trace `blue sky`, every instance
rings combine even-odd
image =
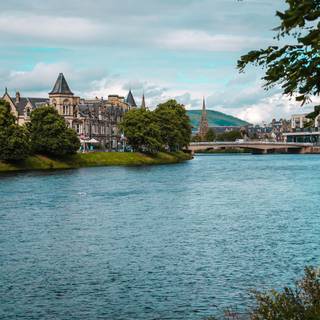
[[[243,53],[274,43],[272,28],[279,24],[274,12],[285,9],[283,1],[276,0],[152,0],[11,0],[1,4],[0,23],[1,57],[0,72],[2,88],[7,87],[12,94],[18,89],[22,95],[47,96],[59,72],[64,72],[70,86],[75,93],[83,97],[105,97],[109,94],[126,94],[131,87],[139,103],[143,90],[149,106],[154,106],[158,103],[172,97],[183,103],[189,108],[199,108],[202,96],[206,96],[208,108],[228,113],[256,123],[276,117],[287,117],[291,114],[303,112],[298,104],[281,96],[279,88],[266,92],[261,87],[261,71],[250,67],[245,74],[239,74],[236,69],[236,61]]]

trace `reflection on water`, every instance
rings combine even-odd
[[[253,288],[281,287],[299,276],[306,264],[320,265],[320,213],[318,206],[320,196],[319,157],[315,155],[278,155],[262,156],[240,155],[197,156],[193,161],[176,165],[133,168],[113,167],[60,171],[8,174],[0,176],[0,260],[1,270],[0,305],[1,319],[199,319],[216,312],[216,306],[239,305],[243,307],[250,302],[249,291]]]

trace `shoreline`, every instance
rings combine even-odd
[[[134,166],[155,165],[172,164],[184,162],[192,159],[192,155],[181,151],[172,153],[160,152],[154,155],[132,152],[99,152],[80,154],[57,158],[40,155],[33,155],[22,161],[14,162],[10,162],[0,161],[0,173],[10,172],[25,171],[50,170],[76,169],[80,168],[89,167],[114,166]]]

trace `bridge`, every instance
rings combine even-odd
[[[256,154],[265,154],[277,152],[292,153],[313,153],[314,145],[311,143],[296,143],[280,142],[258,141],[238,141],[234,142],[194,142],[189,144],[188,150],[194,153],[198,151],[204,151],[224,149],[246,149],[251,151]]]

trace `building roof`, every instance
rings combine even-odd
[[[57,79],[53,89],[49,94],[60,94],[69,95],[73,95],[73,93],[70,89],[66,80],[63,74],[64,73],[60,73]]]
[[[126,103],[127,103],[132,107],[137,107],[137,105],[134,98],[132,93],[131,90],[130,90],[126,99]]]
[[[18,115],[23,115],[25,111],[25,108],[29,101],[32,106],[33,109],[35,109],[41,106],[49,104],[49,99],[41,98],[27,98],[29,97],[23,98],[23,97],[19,99],[19,102],[15,102],[15,101],[13,98],[12,100],[14,103],[18,112]]]

